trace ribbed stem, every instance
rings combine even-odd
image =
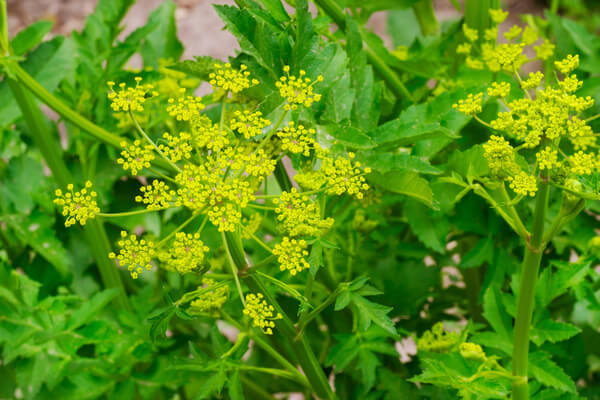
[[[465,0],[465,10],[464,15],[467,26],[473,29],[477,29],[479,33],[480,38],[483,37],[484,31],[490,27],[490,20],[489,9],[496,9],[500,7],[500,0]]]
[[[527,382],[530,326],[535,299],[535,289],[544,247],[543,242],[545,217],[548,203],[549,185],[543,176],[538,186],[531,237],[526,244],[518,300],[518,305],[514,331],[513,366],[513,376],[520,378],[513,382],[513,400],[529,400],[529,390]]]
[[[416,17],[423,35],[436,35],[440,32],[440,27],[436,17],[434,9],[432,0],[422,0],[413,5],[413,11]]]
[[[17,81],[7,78],[7,81],[23,115],[24,119],[37,146],[40,150],[57,183],[64,188],[73,181],[70,174],[61,156],[62,152],[57,142],[53,140],[43,115],[29,92],[24,90]],[[101,221],[90,219],[84,227],[84,235],[99,269],[100,275],[105,287],[118,289],[119,293],[113,303],[120,309],[129,309],[130,307],[124,287],[115,264],[108,257],[111,248]]]

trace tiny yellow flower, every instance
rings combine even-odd
[[[276,244],[273,249],[273,255],[277,256],[277,259],[280,265],[280,270],[283,271],[288,270],[292,276],[306,269],[311,268],[305,258],[309,255],[308,251],[306,250],[307,244],[305,240],[290,239],[289,237],[284,237],[281,243]]]
[[[460,354],[463,358],[477,361],[482,362],[486,360],[486,355],[481,346],[477,344],[469,342],[465,342],[460,344],[459,349]]]
[[[582,81],[578,80],[576,75],[573,74],[569,76],[565,76],[563,80],[558,82],[559,86],[567,93],[571,93],[575,92],[583,85]]]
[[[510,92],[511,87],[509,83],[507,82],[493,82],[491,87],[487,89],[487,92],[489,96],[500,97],[507,97]]]
[[[314,102],[319,102],[321,98],[321,94],[313,94],[313,85],[324,80],[323,76],[320,74],[314,82],[310,78],[306,77],[306,72],[303,70],[299,70],[299,76],[289,75],[290,66],[285,66],[284,69],[286,76],[282,76],[276,84],[276,86],[279,90],[280,94],[287,102],[284,107],[287,110],[296,110],[299,104],[309,108]]]
[[[206,148],[213,151],[219,151],[229,145],[230,141],[227,137],[225,130],[220,130],[218,125],[213,123],[207,116],[203,115],[193,117],[190,122],[192,140],[193,144],[199,148]]]
[[[591,174],[596,167],[596,159],[597,155],[593,153],[584,153],[583,151],[579,151],[568,158],[571,165],[571,172],[576,175],[584,175]]]
[[[558,151],[548,146],[536,154],[536,157],[540,170],[548,169],[549,170],[556,167],[560,167],[560,162],[558,162]]]
[[[524,89],[534,89],[539,87],[544,78],[544,74],[539,71],[534,72],[530,72],[528,76],[528,79],[523,81],[521,87]]]
[[[312,128],[307,130],[303,125],[299,125],[296,127],[294,122],[290,121],[286,127],[276,133],[281,140],[281,149],[284,151],[288,151],[294,154],[302,154],[305,156],[310,156],[310,150],[318,146],[313,138],[315,137],[316,131]]]
[[[250,293],[246,297],[246,304],[243,313],[252,319],[254,327],[259,327],[263,333],[270,335],[273,333],[272,329],[275,328],[275,320],[281,319],[284,317],[279,313],[275,314],[275,310],[273,306],[268,304],[261,293],[255,294]]]
[[[247,140],[262,134],[265,127],[271,124],[269,120],[262,118],[262,114],[260,111],[252,112],[246,110],[242,112],[238,110],[234,114],[234,118],[230,122],[230,126],[232,130],[237,130],[237,132],[242,134]]]
[[[210,250],[200,239],[200,233],[190,234],[192,233],[177,232],[168,252],[168,259],[166,256],[164,260],[168,266],[169,269],[176,271],[181,274],[186,274],[198,268],[198,266],[202,264],[205,254]]]
[[[545,60],[553,56],[555,47],[555,45],[548,40],[544,39],[543,43],[538,46],[534,46],[534,50],[538,59]]]
[[[166,109],[170,116],[175,117],[177,121],[189,121],[194,116],[199,115],[201,110],[205,108],[204,104],[201,103],[202,99],[201,97],[191,96],[192,95],[185,96],[186,88],[181,88],[179,91],[180,95],[177,99],[171,98],[168,99],[169,106]]]
[[[243,64],[240,65],[239,69],[233,69],[230,63],[227,63],[223,65],[218,64],[214,64],[215,72],[209,73],[209,82],[213,87],[214,90],[218,89],[222,89],[226,91],[230,91],[235,94],[251,87],[259,84],[258,80],[249,78],[250,74],[247,70],[247,66]]]
[[[535,29],[534,29],[528,25],[524,28],[523,34],[521,38],[521,42],[525,45],[528,46],[532,44],[537,41],[539,37],[538,34]]]
[[[484,156],[487,160],[489,166],[493,171],[498,172],[506,168],[514,162],[514,149],[507,140],[500,136],[492,135],[488,141],[483,145],[484,151]]]
[[[371,172],[370,168],[361,169],[361,163],[352,161],[355,157],[354,153],[350,152],[347,159],[343,157],[333,158],[327,156],[322,160],[321,170],[325,176],[326,180],[326,193],[339,195],[346,193],[353,195],[358,199],[362,199],[365,193],[369,188],[364,175]]]
[[[156,254],[154,242],[143,240],[145,239],[138,240],[135,234],[130,235],[125,231],[121,231],[121,239],[118,243],[120,250],[118,255],[112,252],[108,255],[110,259],[116,259],[121,266],[126,266],[133,279],[137,279],[144,269],[149,270],[152,268],[151,261]]]
[[[100,210],[95,199],[97,197],[97,193],[91,189],[92,185],[92,181],[87,181],[84,188],[79,191],[73,192],[74,185],[70,183],[67,187],[68,192],[64,193],[59,188],[55,192],[56,198],[53,202],[59,206],[63,206],[62,215],[68,217],[65,222],[65,226],[68,227],[73,225],[78,222],[82,226],[86,224],[87,220],[95,218],[96,214],[100,213]]]
[[[176,192],[170,189],[168,185],[161,181],[153,180],[151,185],[142,186],[140,190],[142,194],[135,197],[135,201],[145,204],[148,210],[161,210],[169,207],[174,200]]]
[[[503,9],[489,9],[488,11],[493,22],[493,23],[497,24],[501,24],[507,17],[509,13],[506,11],[501,10]]]
[[[517,25],[513,25],[508,31],[504,33],[504,36],[506,40],[511,41],[515,39],[521,34],[522,30],[522,28]]]
[[[277,162],[274,158],[268,157],[264,149],[260,149],[257,151],[252,153],[244,158],[246,163],[246,167],[245,170],[248,175],[256,177],[264,178],[274,172]]]
[[[568,55],[566,58],[560,61],[555,61],[555,65],[558,70],[564,75],[566,75],[570,73],[574,70],[579,66],[579,55]]]
[[[492,27],[487,29],[484,31],[484,39],[488,41],[496,41],[498,34],[498,28],[496,27]]]
[[[191,134],[184,132],[180,132],[179,136],[174,136],[167,133],[163,133],[163,138],[167,141],[167,145],[161,143],[158,147],[167,158],[172,162],[176,162],[182,159],[190,159],[192,154],[193,148],[191,144],[192,140]]]
[[[205,289],[198,297],[190,303],[191,308],[188,311],[192,314],[207,314],[214,317],[219,316],[219,311],[228,299],[229,293],[229,287],[225,285],[216,288],[210,291],[211,287],[215,286],[216,282],[212,278],[203,277],[202,282],[203,286],[198,287],[198,290]]]
[[[457,109],[460,112],[467,115],[473,115],[482,112],[482,107],[483,93],[479,93],[475,95],[469,94],[466,99],[460,99],[457,104],[453,104],[453,108]]]
[[[122,164],[124,170],[130,170],[132,175],[136,175],[144,168],[149,168],[152,162],[155,158],[153,151],[153,146],[148,144],[143,146],[142,145],[140,140],[135,140],[132,144],[128,145],[125,141],[121,142],[121,147],[125,148],[121,153],[121,157],[117,159],[117,164]]]
[[[459,54],[463,54],[468,55],[471,51],[471,44],[467,43],[462,43],[457,46],[457,48],[456,52]]]
[[[484,65],[482,61],[471,57],[470,56],[466,58],[465,63],[467,67],[473,69],[478,70],[482,70],[484,67]]]
[[[473,42],[478,40],[478,31],[469,27],[465,24],[463,24],[463,32],[468,41]]]
[[[321,210],[318,203],[311,201],[310,197],[298,192],[294,187],[288,192],[283,192],[279,198],[275,198],[273,202],[276,206],[277,220],[281,222],[284,230],[291,236],[300,236],[304,235],[313,236],[317,236],[332,226],[334,221],[332,218],[321,219]]]
[[[148,97],[148,93],[151,92],[152,97],[157,95],[157,93],[151,90],[155,87],[149,84],[140,85],[141,77],[135,77],[136,85],[134,88],[130,87],[126,87],[126,83],[120,83],[118,91],[115,92],[113,88],[115,83],[111,81],[107,83],[110,89],[110,93],[108,95],[109,100],[111,100],[111,107],[115,112],[122,111],[128,112],[131,111],[144,111],[143,105]]]
[[[514,192],[520,195],[533,197],[537,191],[536,178],[527,174],[522,171],[515,176],[507,178],[510,182],[509,186]]]

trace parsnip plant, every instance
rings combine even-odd
[[[459,16],[439,23],[431,0],[376,1],[315,0],[314,13],[306,1],[236,1],[236,6],[216,5],[214,9],[240,45],[235,55],[223,61],[202,55],[182,61],[183,46],[177,36],[174,2],[166,1],[150,14],[147,23],[124,37],[120,24],[133,0],[100,0],[81,31],[43,41],[53,24],[42,20],[9,38],[6,3],[1,1],[0,173],[0,398],[310,399],[491,399],[572,399],[597,397],[599,348],[598,221],[600,191],[597,135],[597,83],[599,42],[578,23],[556,15],[560,2],[553,2],[545,18],[521,15],[523,24],[504,30],[507,14],[496,0],[453,2]],[[366,26],[371,15],[386,10],[390,48]],[[137,53],[143,65],[135,69],[127,63]],[[49,117],[39,103],[53,110],[59,119]]]

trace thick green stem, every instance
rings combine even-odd
[[[35,142],[41,152],[57,183],[62,187],[66,187],[73,180],[61,156],[62,152],[57,142],[53,140],[43,115],[30,94],[15,80],[7,77],[7,81],[23,115],[24,119]],[[84,227],[84,236],[97,263],[104,286],[108,288],[116,288],[119,292],[113,304],[120,309],[129,309],[130,305],[121,279],[118,270],[115,265],[108,257],[110,250],[110,245],[101,221],[90,219]]]
[[[464,13],[466,25],[473,29],[477,29],[479,33],[479,37],[482,38],[485,30],[490,27],[490,20],[489,9],[496,9],[500,7],[500,0],[465,0]]]
[[[413,10],[419,24],[421,31],[422,35],[436,35],[440,32],[440,27],[435,14],[432,0],[422,0],[413,5]]]
[[[411,102],[414,102],[414,99],[399,77],[398,74],[389,67],[384,60],[386,56],[370,48],[367,43],[366,50],[368,62],[372,65],[375,71],[386,83],[392,92],[399,98],[405,98]],[[345,17],[344,13],[342,9],[335,0],[313,0],[336,24],[341,30],[345,30],[346,26]]]
[[[516,378],[513,384],[513,400],[529,400],[529,390],[527,382],[530,326],[535,298],[535,288],[544,247],[543,241],[545,217],[548,203],[549,187],[548,183],[543,176],[540,182],[536,200],[530,240],[526,243],[518,301],[518,305],[514,331],[513,366],[513,374]]]

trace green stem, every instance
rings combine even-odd
[[[57,142],[53,140],[41,110],[37,106],[33,97],[16,81],[7,77],[6,79],[13,94],[22,112],[23,117],[36,144],[40,150],[57,183],[62,187],[66,187],[73,180],[61,156],[63,152]],[[129,310],[130,306],[119,272],[115,265],[108,257],[110,250],[110,245],[103,226],[99,220],[89,220],[84,228],[84,236],[97,263],[103,284],[107,288],[116,288],[119,292],[113,303],[118,309]]]
[[[196,218],[201,212],[201,210],[199,210],[195,212],[189,218],[176,228],[172,231],[165,237],[158,242],[157,246],[159,246],[165,243],[178,232],[182,230],[184,228]]]
[[[490,20],[489,9],[496,9],[500,7],[500,0],[465,0],[464,11],[465,22],[467,26],[473,29],[477,29],[479,33],[479,37],[482,38],[485,30],[490,27]]]
[[[548,203],[549,189],[547,178],[542,176],[540,182],[535,205],[531,238],[526,244],[518,300],[518,305],[514,331],[513,366],[513,374],[516,379],[513,383],[513,400],[529,400],[529,390],[527,382],[530,326],[535,298],[535,288],[544,247],[543,240],[545,217]]]
[[[95,215],[108,218],[115,217],[122,217],[136,215],[149,213],[162,210],[163,209],[154,210],[142,209],[140,210],[136,210],[127,212],[111,213],[99,213]]]
[[[413,10],[419,24],[422,34],[426,36],[431,35],[436,35],[440,32],[440,27],[435,14],[432,0],[422,0],[413,5]]]
[[[129,115],[132,120],[133,121],[137,131],[143,136],[148,143],[152,145],[157,152],[172,168],[178,172],[181,172],[181,169],[175,164],[165,155],[151,138],[147,134],[138,122],[134,115],[130,109]]]
[[[348,287],[348,283],[341,283],[322,303],[308,314],[306,316],[298,325],[297,329],[298,331],[298,336],[302,335],[303,331],[310,321],[316,317],[328,306],[335,301],[338,296],[342,291]]]
[[[235,281],[237,290],[240,297],[241,302],[244,307],[246,306],[245,301],[244,295],[241,286],[238,274],[238,269],[235,262],[230,249],[230,242],[223,231],[221,233],[223,243],[228,259],[232,272],[233,277]]]
[[[396,72],[395,72],[384,62],[385,56],[392,57],[388,54],[381,54],[382,50],[375,51],[369,47],[367,42],[366,51],[368,62],[372,65],[376,73],[385,81],[392,92],[399,98],[405,98],[414,104],[413,97],[401,80]],[[342,31],[345,31],[346,25],[344,12],[335,0],[313,0],[336,24]]]

